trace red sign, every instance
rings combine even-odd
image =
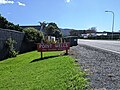
[[[63,43],[49,44],[44,44],[38,43],[37,45],[37,49],[39,52],[52,51],[57,51],[68,50],[70,47],[70,43],[68,41],[67,43]]]

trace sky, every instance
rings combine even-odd
[[[39,25],[38,21],[39,22],[43,22],[44,21],[48,23],[53,22],[55,22],[58,26],[60,28],[65,28],[81,30],[85,30],[92,27],[96,27],[97,29],[97,31],[109,31],[111,32],[113,16],[114,15],[110,12],[105,12],[106,10],[113,11],[115,15],[115,19],[114,30],[115,32],[120,30],[120,0],[0,0],[0,14],[4,17],[9,21],[15,24],[19,24],[20,26],[31,25]]]

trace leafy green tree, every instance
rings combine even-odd
[[[5,19],[7,18],[5,18],[0,15],[0,28],[5,28],[7,23],[9,22]]]
[[[52,22],[47,25],[52,25],[55,29],[60,30],[57,25],[58,24]]]
[[[56,30],[54,34],[55,37],[58,38],[62,37],[62,33],[58,30]]]
[[[45,31],[48,36],[53,36],[55,32],[55,27],[51,25],[49,25],[46,27],[46,31]]]
[[[25,41],[28,42],[38,43],[41,42],[41,39],[42,41],[44,37],[42,32],[41,32],[34,28],[30,27],[29,28],[25,28],[24,27],[23,32],[25,32]]]
[[[54,37],[58,38],[62,37],[62,34],[60,30],[57,25],[57,24],[50,22],[52,23],[49,23],[45,30],[46,34],[49,36],[56,36]]]
[[[19,25],[15,25],[7,20],[7,19],[0,15],[0,28],[7,29],[17,30],[18,31],[22,31],[22,29]]]

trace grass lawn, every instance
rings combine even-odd
[[[19,55],[17,57],[4,60],[5,61],[0,61],[0,90],[71,90],[75,89],[84,90],[87,86],[87,80],[85,77],[85,73],[81,71],[77,64],[75,64],[74,59],[69,56],[61,56],[49,58],[47,58],[43,60],[39,60],[40,56],[40,53],[36,51],[32,51],[34,52],[31,52]],[[45,51],[44,56],[49,57],[47,56],[52,56],[60,54],[62,52],[46,52]]]

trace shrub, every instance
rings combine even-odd
[[[9,57],[16,57],[18,54],[19,53],[14,50],[10,50],[9,53]]]
[[[24,34],[25,32],[25,36],[24,40],[27,42],[29,42],[38,43],[42,41],[44,37],[42,32],[41,32],[34,28],[31,27],[23,29]]]
[[[6,46],[8,51],[8,57],[16,57],[18,53],[19,52],[15,51],[14,46],[15,43],[16,45],[16,41],[11,38],[8,38],[6,42]]]

